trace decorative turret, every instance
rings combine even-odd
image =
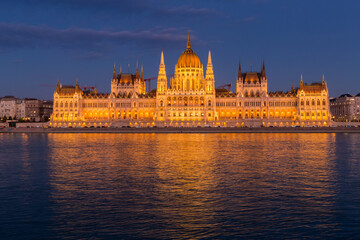
[[[96,85],[95,83],[94,89],[94,93],[97,94],[97,90]]]
[[[205,79],[206,81],[206,92],[208,93],[212,93],[214,91],[215,87],[214,87],[215,85],[213,69],[211,54],[211,52],[209,48],[208,58],[208,62],[207,66]]]
[[[120,64],[120,69],[119,74],[122,75],[122,66]]]
[[[78,79],[76,79],[75,93],[76,92],[80,92],[80,87],[79,86]]]
[[[164,59],[164,55],[162,50],[161,52],[161,58],[159,67],[159,71],[157,83],[157,94],[163,94],[165,91],[167,87],[167,79],[165,66]]]
[[[324,89],[326,85],[324,77],[324,75],[323,73],[322,80],[322,86]]]
[[[113,77],[113,79],[116,79],[116,64],[114,63]]]
[[[293,83],[291,83],[291,91],[293,91],[294,90],[293,85]]]
[[[242,77],[241,66],[240,60],[239,59],[238,73],[238,79],[240,79]]]
[[[143,70],[143,66],[141,66],[141,77],[140,77],[143,82],[144,79]]]
[[[301,73],[301,75],[300,88],[303,88],[303,77]]]
[[[56,92],[59,92],[60,90],[59,78],[57,81]]]
[[[138,62],[136,64],[136,78],[139,79],[140,77],[139,73]]]
[[[265,77],[265,67],[264,60],[262,61],[261,72],[261,76],[264,77]]]

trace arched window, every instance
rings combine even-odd
[[[202,96],[200,99],[200,105],[203,106],[204,106],[204,98]]]
[[[242,105],[241,100],[239,103],[239,107],[243,106]]]
[[[77,102],[75,102],[74,105],[74,107],[77,107]]]
[[[260,97],[260,94],[258,90],[256,93],[256,97]]]
[[[318,107],[320,104],[320,100],[318,98],[317,103]]]
[[[68,106],[68,103],[66,101],[65,103],[65,108],[69,107]]]
[[[322,105],[325,106],[326,104],[326,102],[324,98],[323,101]]]
[[[55,105],[56,109],[58,106],[58,102],[56,102]]]
[[[315,100],[313,98],[312,103],[313,107],[315,104]]]
[[[307,99],[306,104],[308,107],[310,104],[310,103]]]
[[[160,101],[160,106],[163,107],[163,100]]]
[[[304,101],[302,99],[301,104],[302,107],[304,105]]]
[[[208,106],[211,106],[211,100],[208,100]]]
[[[70,107],[71,109],[73,105],[71,101],[69,105]]]
[[[245,97],[246,97],[250,96],[248,95],[248,91],[245,91],[245,95],[244,93]]]
[[[250,96],[250,97],[254,97],[254,93],[251,89]]]
[[[167,99],[168,104],[167,102],[168,107],[169,106],[171,106],[171,98],[169,96]]]
[[[63,106],[63,102],[60,102],[60,106],[62,109]]]

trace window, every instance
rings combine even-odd
[[[208,100],[208,106],[211,106],[211,100]]]

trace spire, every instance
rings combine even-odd
[[[80,90],[79,83],[78,82],[78,78],[76,78],[76,83],[75,90],[76,92]]]
[[[300,88],[304,87],[303,86],[303,77],[301,73],[301,75]]]
[[[209,47],[208,60],[208,66],[211,65],[212,65],[211,52]]]
[[[160,66],[165,65],[164,63],[164,59],[163,50],[161,52],[161,57]]]
[[[114,68],[113,75],[113,79],[117,78],[116,77],[116,65],[114,61]]]
[[[190,31],[188,31],[188,38],[187,45],[187,49],[191,49],[190,35]]]
[[[164,55],[162,50],[161,53],[161,58],[159,68],[159,70],[157,82],[157,94],[164,94],[167,88],[167,79],[165,66],[164,59]]]
[[[57,79],[57,83],[56,90],[58,93],[60,90],[60,88],[59,79]]]
[[[293,85],[293,83],[291,83],[291,91],[293,91],[294,90]]]
[[[97,94],[97,91],[96,84],[94,84],[94,93]]]
[[[209,48],[208,58],[208,62],[207,66],[205,80],[206,78],[206,83],[205,88],[207,93],[213,93],[215,88],[215,84],[213,68],[211,56],[211,52]]]
[[[265,76],[265,67],[264,60],[262,61],[261,72],[262,76]]]
[[[143,66],[141,66],[141,78],[140,76],[141,80],[144,80],[143,70]]]
[[[119,73],[121,76],[122,72],[122,66],[120,64],[120,69]]]
[[[139,74],[138,61],[136,64],[136,78],[139,78]]]
[[[238,79],[240,79],[242,75],[241,70],[241,64],[239,59],[238,73]]]

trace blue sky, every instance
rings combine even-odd
[[[0,0],[0,96],[13,95],[20,97],[34,97],[51,100],[54,89],[43,85],[55,85],[58,78],[62,84],[74,84],[77,77],[81,85],[92,86],[96,84],[100,92],[109,92],[114,62],[126,72],[130,63],[131,72],[135,71],[136,61],[144,65],[145,78],[157,76],[161,48],[164,52],[167,74],[173,74],[177,59],[186,47],[187,31],[190,30],[193,49],[206,67],[208,48],[212,50],[216,86],[228,83],[235,85],[238,61],[241,60],[243,70],[260,70],[261,60],[265,60],[269,91],[281,90],[288,91],[292,83],[298,87],[301,73],[305,82],[320,82],[324,73],[327,81],[331,97],[345,93],[357,94],[360,90],[360,83],[358,75],[360,52],[360,24],[360,1],[314,0],[208,0],[204,1],[140,0],[125,1],[113,0]]]

